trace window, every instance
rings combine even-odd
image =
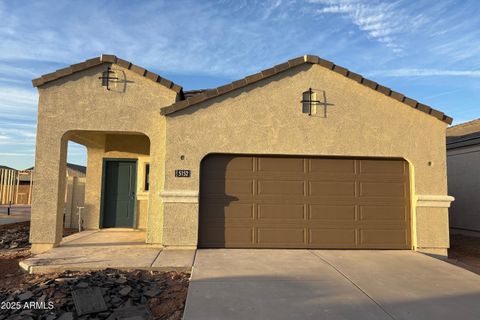
[[[150,185],[149,178],[150,165],[151,164],[147,163],[145,165],[145,177],[144,186],[144,190],[147,191],[149,190],[149,183]]]

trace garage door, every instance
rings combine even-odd
[[[248,156],[228,155],[211,155],[202,160],[201,173],[199,232],[199,247],[216,248],[340,248],[410,249],[410,222],[408,168],[406,161],[395,159],[323,158],[309,157]]]

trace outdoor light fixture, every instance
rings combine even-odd
[[[102,80],[101,84],[104,88],[105,86],[107,90],[110,90],[109,86],[109,82],[112,80],[118,80],[118,77],[112,77],[109,75],[114,74],[115,74],[114,70],[113,72],[109,66],[106,71],[102,72],[102,76],[98,78]]]
[[[326,94],[324,90],[318,90],[310,88],[308,90],[302,93],[302,98],[301,102],[302,106],[302,112],[310,116],[327,117],[327,107],[335,105],[327,102]],[[323,113],[319,113],[317,116],[317,106],[323,107]],[[323,93],[323,102],[318,99],[320,95],[319,92]]]
[[[308,90],[302,93],[302,101],[301,99],[302,107],[302,112],[311,115],[316,113],[316,106],[321,102],[317,100],[317,96],[316,92],[313,91],[311,87]]]

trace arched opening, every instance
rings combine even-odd
[[[146,227],[148,203],[150,156],[150,140],[144,133],[76,130],[68,132],[65,136],[68,141],[68,149],[66,165],[66,184],[64,222],[64,227],[77,230],[87,230],[107,228],[119,228],[138,229],[143,232],[143,240]],[[81,169],[85,172],[84,176],[74,173],[74,169]]]

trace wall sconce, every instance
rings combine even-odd
[[[302,101],[301,99],[302,107],[302,112],[310,115],[315,114],[316,114],[317,105],[321,102],[317,100],[317,96],[316,92],[313,91],[311,87],[308,90],[302,93]]]
[[[302,93],[302,98],[301,102],[302,106],[302,112],[310,116],[314,116],[326,118],[327,116],[327,107],[335,105],[327,102],[326,93],[324,90],[318,90],[310,88],[308,90]],[[323,99],[321,102],[319,99],[323,93]],[[323,107],[323,113],[321,111]],[[320,110],[316,109],[320,108]]]
[[[110,69],[112,68],[108,67],[106,71],[102,72],[102,76],[98,78],[101,79],[101,84],[104,88],[105,86],[107,90],[110,90],[109,85],[110,81],[113,80],[118,80],[118,77],[111,77],[112,74],[115,74],[115,72]]]

